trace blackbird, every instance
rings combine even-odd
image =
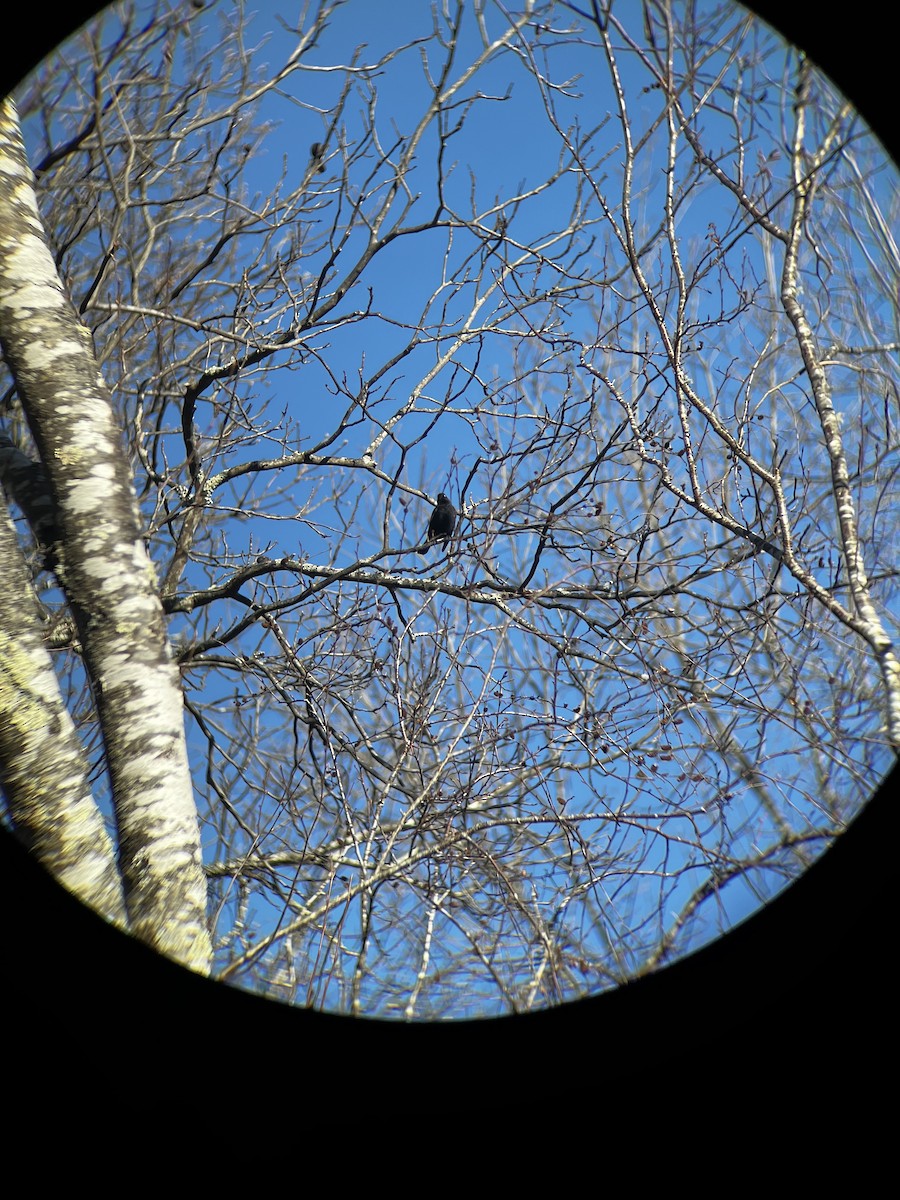
[[[313,142],[310,148],[311,164],[317,168],[317,173],[322,174],[325,170],[325,166],[322,161],[325,153],[325,146],[317,142]]]
[[[433,511],[429,523],[426,538],[426,549],[438,541],[442,541],[442,548],[445,550],[455,527],[457,515],[456,511],[447,495],[442,492],[438,494],[436,506]],[[425,554],[425,550],[420,550],[421,554]]]

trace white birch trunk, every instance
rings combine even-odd
[[[61,537],[57,573],[75,616],[103,733],[118,828],[119,860],[131,930],[149,944],[197,971],[208,971],[211,951],[206,916],[206,886],[200,855],[199,832],[187,760],[180,681],[170,655],[155,574],[140,533],[131,478],[107,390],[94,357],[91,339],[66,295],[46,240],[14,105],[7,99],[0,110],[0,336],[52,491]]]
[[[30,577],[5,507],[0,503],[0,748],[0,780],[17,833],[53,876],[86,904],[117,924],[126,926],[125,907],[113,847],[88,782],[87,764],[71,718],[65,707],[45,642]]]
[[[792,324],[812,389],[813,397],[829,458],[833,496],[853,607],[861,623],[863,635],[873,649],[885,685],[887,718],[885,728],[894,750],[900,753],[900,661],[871,596],[850,480],[850,475],[838,416],[833,404],[828,375],[822,363],[813,331],[801,300],[799,254],[806,232],[815,174],[822,166],[830,146],[828,140],[812,160],[814,171],[804,162],[805,115],[809,78],[809,63],[804,61],[795,109],[797,116],[793,147],[794,203],[782,275],[781,296],[785,312]]]

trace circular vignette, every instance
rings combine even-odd
[[[412,1027],[348,1021],[291,1009],[190,976],[120,935],[80,907],[40,871],[4,831],[6,911],[19,913],[10,959],[9,993],[27,1023],[40,1008],[57,1009],[46,984],[47,946],[37,947],[33,929],[54,930],[54,971],[70,1015],[124,1032],[138,1014],[158,1017],[161,997],[179,1007],[179,1019],[211,1021],[224,1030],[234,1020],[272,1023],[286,1032],[290,1022],[310,1021],[363,1044],[379,1038],[413,1052],[422,1037],[490,1037],[492,1046],[515,1060],[523,1045],[614,1025],[634,1037],[621,1051],[623,1060],[652,1062],[661,1052],[678,1062],[686,1050],[643,1043],[640,1032],[651,1013],[672,1013],[685,1031],[710,1021],[742,1037],[749,1014],[774,1031],[791,1011],[804,1014],[823,1033],[832,1029],[835,1009],[871,1020],[860,1036],[877,1038],[879,1007],[891,993],[871,967],[884,943],[890,907],[887,895],[887,847],[893,844],[890,797],[896,789],[896,766],[877,794],[838,843],[797,882],[733,932],[660,972],[611,993],[553,1010],[495,1021]],[[863,20],[838,33],[820,28],[812,5],[795,6],[787,16],[762,3],[752,9],[808,52],[850,98],[897,161],[897,130],[882,102],[889,73],[886,47],[868,45]],[[24,74],[98,6],[84,6],[58,38],[25,30]],[[530,1074],[537,1069],[530,1053],[522,1069]],[[822,996],[828,996],[830,1016],[822,1012]],[[549,1073],[567,1073],[562,1063]],[[866,55],[853,52],[857,41]],[[7,90],[16,80],[3,78]],[[606,1044],[604,1054],[618,1053]]]

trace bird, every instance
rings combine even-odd
[[[426,536],[426,545],[424,549],[420,549],[419,553],[424,555],[425,551],[438,541],[442,541],[442,548],[445,549],[454,530],[457,517],[457,513],[448,496],[441,491],[437,497],[437,503],[430,518]]]
[[[317,168],[317,173],[324,173],[325,167],[322,161],[325,153],[325,146],[317,142],[313,142],[310,148],[311,165]]]

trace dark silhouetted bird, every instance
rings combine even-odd
[[[313,142],[310,148],[311,164],[317,168],[317,173],[324,173],[325,167],[322,161],[325,153],[325,146],[317,142]]]
[[[455,527],[457,515],[456,511],[447,495],[442,492],[437,496],[437,503],[432,513],[429,523],[426,537],[427,545],[420,553],[424,554],[427,549],[438,541],[442,541],[442,548],[446,549],[447,545]]]

